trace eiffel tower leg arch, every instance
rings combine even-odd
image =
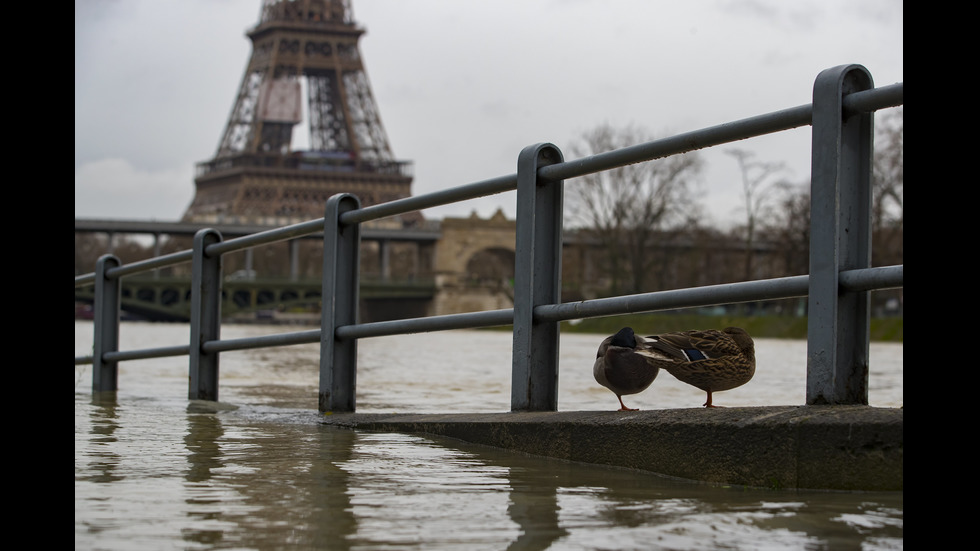
[[[411,163],[395,160],[374,99],[358,45],[365,31],[354,22],[349,0],[263,0],[260,22],[246,34],[252,42],[252,53],[214,159],[197,164],[195,196],[183,219],[202,222],[237,222],[267,224],[291,223],[320,217],[326,200],[337,193],[356,193],[365,206],[411,196]],[[303,80],[305,84],[310,149],[296,150],[292,142],[293,130],[303,119]],[[400,222],[405,225],[421,224],[421,214],[402,215]]]

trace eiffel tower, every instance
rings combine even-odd
[[[259,24],[246,34],[252,42],[252,53],[215,158],[196,165],[195,196],[184,216],[184,220],[212,223],[287,224],[321,217],[328,197],[346,191],[357,195],[364,206],[410,196],[411,164],[394,158],[376,106],[357,42],[365,31],[354,22],[349,0],[263,0]],[[292,145],[294,127],[303,121],[302,102],[305,88],[308,109],[309,149],[295,150]],[[423,220],[418,212],[387,223],[411,226]]]

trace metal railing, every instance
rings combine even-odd
[[[94,273],[76,277],[75,286],[95,284],[93,356],[75,358],[76,364],[93,363],[93,392],[116,391],[118,362],[166,356],[189,355],[189,399],[218,400],[218,356],[227,351],[320,342],[319,411],[354,412],[358,339],[362,338],[453,329],[513,325],[512,411],[555,411],[557,404],[559,322],[577,318],[807,296],[809,302],[806,404],[867,404],[870,290],[903,287],[903,266],[870,267],[872,128],[874,110],[903,105],[903,83],[873,89],[870,72],[856,64],[825,69],[815,80],[812,103],[565,162],[560,150],[552,144],[531,145],[519,153],[517,173],[427,194],[362,208],[356,195],[340,194],[328,199],[323,218],[224,241],[216,229],[202,229],[195,235],[193,249],[125,265],[110,254],[99,259]],[[806,275],[560,303],[560,279],[564,179],[808,125],[812,127],[810,275]],[[517,189],[514,308],[368,323],[357,323],[361,223],[390,216]],[[231,252],[317,233],[324,235],[322,310],[320,329],[227,340],[220,340],[221,256]],[[118,350],[121,277],[188,261],[193,264],[190,341],[188,345],[125,351]]]

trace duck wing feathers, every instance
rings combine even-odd
[[[742,356],[742,350],[731,336],[723,331],[715,330],[698,330],[692,331],[669,333],[646,337],[643,343],[643,350],[652,350],[661,352],[668,357],[677,361],[688,362],[732,356]]]
[[[666,370],[680,380],[706,391],[715,391],[731,389],[748,382],[755,372],[754,342],[745,331],[738,328],[727,328],[723,330],[702,330],[668,333],[646,337],[637,348],[636,353],[647,358],[659,367]]]

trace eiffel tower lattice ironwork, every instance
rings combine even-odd
[[[411,164],[394,158],[376,106],[358,46],[359,38],[366,32],[353,21],[350,0],[263,0],[259,24],[246,33],[252,42],[252,53],[215,158],[197,165],[195,196],[183,219],[208,222],[284,223],[321,217],[327,199],[338,192],[356,193],[364,206],[409,196],[412,179]],[[294,151],[292,144],[293,128],[303,120],[302,106],[305,85],[310,149]],[[406,216],[402,223],[409,224],[422,220]]]

